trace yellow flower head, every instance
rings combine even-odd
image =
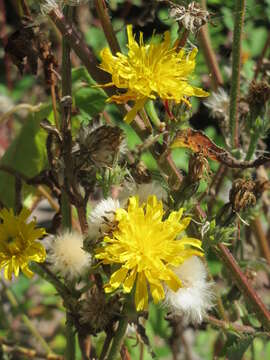
[[[172,267],[177,267],[187,259],[193,255],[203,256],[200,240],[188,237],[177,239],[178,235],[187,227],[191,219],[188,217],[181,219],[183,213],[183,209],[171,212],[168,218],[163,220],[164,212],[162,202],[157,200],[156,196],[153,195],[148,197],[148,201],[140,206],[138,197],[130,197],[127,210],[120,208],[116,210],[115,219],[118,224],[111,237],[106,236],[104,239],[104,247],[97,251],[96,258],[101,259],[103,264],[119,264],[120,268],[111,275],[109,283],[105,285],[105,291],[108,293],[113,291],[122,285],[124,292],[130,293],[136,282],[135,297],[135,304],[138,311],[146,309],[148,305],[148,284],[155,304],[165,297],[164,286],[165,284],[174,291],[177,291],[182,285],[180,280],[174,272]]]
[[[35,220],[28,223],[26,221],[30,214],[30,210],[23,209],[18,216],[15,216],[12,209],[2,209],[0,212],[0,217],[3,221],[0,225],[0,269],[4,268],[4,275],[6,279],[11,280],[13,272],[15,276],[18,276],[20,268],[26,276],[30,277],[33,275],[32,271],[28,268],[28,264],[30,261],[41,262],[45,261],[46,255],[46,251],[42,244],[35,240],[47,233],[43,228],[35,228],[36,224]]]
[[[144,105],[148,99],[156,99],[157,96],[164,100],[173,100],[177,103],[183,101],[189,105],[188,97],[193,96],[203,97],[208,96],[208,93],[201,89],[193,86],[188,83],[188,77],[193,71],[196,65],[195,58],[198,50],[194,48],[189,54],[183,49],[177,51],[177,46],[171,47],[171,40],[169,32],[165,32],[164,39],[162,43],[154,43],[153,41],[148,45],[143,44],[143,35],[140,33],[139,45],[135,40],[132,30],[132,25],[127,25],[128,43],[128,47],[129,51],[127,56],[119,53],[114,57],[108,48],[102,49],[101,54],[102,62],[100,68],[112,75],[112,82],[102,86],[115,86],[121,89],[127,89],[127,93],[112,96],[108,100],[109,102],[126,103],[131,100],[135,102],[133,109],[127,114],[124,120],[129,123],[133,120],[136,114]]]

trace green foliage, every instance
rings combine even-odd
[[[224,347],[224,349],[223,353],[231,360],[238,360],[242,359],[249,346],[250,346],[254,338],[253,336],[248,336],[241,338],[235,336],[231,336],[228,340]]]
[[[51,110],[51,106],[45,106],[37,113],[30,114],[17,137],[16,137],[7,150],[1,160],[0,165],[6,165],[28,177],[33,177],[46,167],[47,163],[46,146],[46,132],[39,127],[40,121],[49,116]],[[14,187],[14,176],[10,175],[2,171],[0,173],[0,200],[7,207],[13,207],[14,205],[15,192]],[[26,192],[29,193],[29,187]]]
[[[73,91],[75,106],[80,110],[80,114],[78,117],[80,121],[86,124],[95,116],[104,110],[106,103],[106,99],[107,97],[102,89],[95,87],[96,84],[90,76],[84,67],[80,67],[72,70],[72,81]]]
[[[216,224],[216,220],[214,218],[210,223],[208,222],[203,226],[201,232],[202,230],[203,238],[203,244],[204,250],[207,254],[210,248],[211,247],[216,245],[219,243],[230,244],[230,243],[234,236],[235,230],[236,232],[236,227],[233,225],[226,227],[222,227]]]

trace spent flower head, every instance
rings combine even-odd
[[[213,92],[209,98],[205,101],[204,100],[204,105],[210,109],[210,113],[213,118],[222,119],[223,119],[227,120],[229,116],[229,109],[230,99],[228,94],[223,88],[219,87],[217,91],[218,92]]]
[[[213,305],[214,294],[213,291],[213,284],[207,280],[207,271],[202,261],[196,256],[192,256],[179,266],[175,271],[182,283],[182,287],[176,292],[175,292],[168,288],[166,296],[165,302],[172,312],[173,315],[180,315],[185,323],[201,323],[208,310],[210,310]]]
[[[132,30],[132,25],[127,25],[128,43],[128,47],[129,51],[127,55],[118,52],[114,57],[108,48],[102,49],[101,54],[102,62],[100,68],[112,75],[112,82],[100,86],[104,87],[115,86],[120,89],[127,89],[126,93],[111,96],[107,101],[122,104],[133,100],[135,103],[131,111],[125,116],[124,120],[129,123],[133,120],[136,114],[144,105],[148,99],[155,99],[158,97],[165,101],[168,100],[173,100],[177,103],[184,102],[189,105],[188,97],[193,96],[203,97],[208,96],[208,93],[201,89],[193,86],[189,84],[188,79],[195,67],[196,63],[195,58],[198,50],[194,48],[189,54],[183,49],[178,50],[177,45],[171,46],[171,38],[169,32],[165,32],[164,39],[161,43],[157,43],[152,40],[149,45],[144,44],[143,39],[143,34],[140,33],[139,43],[136,42]]]
[[[176,292],[182,285],[181,281],[172,269],[178,266],[193,255],[202,256],[201,241],[197,239],[184,236],[183,238],[178,239],[179,234],[187,227],[191,219],[189,216],[182,219],[183,209],[171,212],[168,218],[164,219],[164,212],[162,201],[158,201],[155,195],[148,197],[147,202],[140,205],[138,197],[133,196],[129,198],[127,209],[121,208],[115,210],[115,221],[117,225],[110,236],[105,236],[104,241],[104,246],[97,250],[96,258],[101,260],[103,264],[117,265],[120,267],[111,275],[109,283],[105,285],[105,292],[110,293],[122,286],[125,293],[130,293],[135,285],[135,304],[137,311],[147,309],[148,305],[148,284],[153,299],[155,303],[159,302],[165,297],[164,284]]]
[[[201,8],[199,3],[194,1],[189,3],[187,7],[173,3],[171,3],[170,16],[181,23],[183,27],[192,33],[197,33],[203,25],[204,25],[208,22],[210,18],[210,14],[208,11]]]
[[[45,229],[41,228],[36,228],[36,220],[33,220],[27,223],[27,220],[31,212],[24,208],[19,215],[14,215],[13,209],[5,209],[5,208],[0,211],[0,217],[2,221],[0,225],[0,269],[4,268],[4,275],[6,279],[11,280],[13,272],[15,276],[19,275],[20,268],[27,277],[32,277],[33,273],[29,268],[28,265],[30,261],[40,262],[44,262],[46,257],[46,252],[44,246],[36,240],[46,234]]]
[[[57,272],[63,277],[71,281],[83,275],[86,271],[91,265],[91,255],[83,250],[83,235],[75,231],[71,232],[67,231],[63,233],[56,236],[50,244],[50,251],[48,256],[48,260],[52,263],[53,270]]]

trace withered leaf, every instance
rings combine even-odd
[[[247,168],[258,167],[266,162],[270,161],[270,157],[267,157],[263,155],[252,161],[243,161],[235,159],[228,151],[218,146],[206,135],[203,132],[194,130],[190,128],[184,130],[178,131],[173,141],[170,146],[170,148],[179,148],[184,147],[189,149],[196,153],[200,153],[204,156],[218,162],[222,163],[231,168]]]

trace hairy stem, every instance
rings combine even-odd
[[[62,41],[62,98],[69,96],[70,98],[72,95],[71,68],[71,64],[70,53],[71,49],[69,44],[67,40],[63,36]],[[65,352],[67,360],[75,360],[75,334],[72,317],[66,308],[66,321],[65,325],[66,343],[66,347]],[[71,208],[68,197],[64,189],[62,189],[61,198],[61,206],[62,222],[62,226],[70,230],[72,226],[71,212]],[[62,107],[62,113],[61,130],[64,137],[66,132],[71,132],[71,119],[72,101],[65,101],[65,106]],[[68,23],[72,23],[73,11],[73,7],[65,6],[64,10],[64,15]]]
[[[256,293],[241,270],[239,266],[230,252],[224,244],[220,243],[217,247],[217,251],[218,255],[227,268],[230,272],[232,276],[232,280],[236,283],[237,286],[244,296],[246,301],[251,305],[258,318],[261,322],[265,329],[270,330],[270,314],[266,307],[262,301]]]
[[[115,55],[116,53],[121,51],[120,48],[119,44],[115,35],[112,24],[109,17],[107,8],[106,7],[104,0],[94,0],[94,3],[100,20],[107,40],[113,54]]]
[[[234,29],[232,51],[232,77],[231,81],[230,102],[230,119],[231,141],[231,147],[237,148],[239,144],[238,104],[239,90],[240,79],[241,61],[241,45],[243,24],[244,20],[245,6],[245,0],[235,0],[235,6]]]
[[[119,321],[118,327],[113,339],[112,343],[108,356],[106,360],[114,360],[118,357],[122,343],[123,342],[127,327],[128,323],[128,317],[124,314],[122,318]]]

